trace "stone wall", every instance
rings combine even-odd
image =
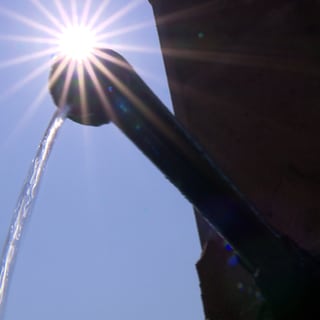
[[[150,0],[154,10],[175,111],[177,116],[207,149],[211,156],[272,226],[315,255],[320,253],[320,133],[320,1],[301,0],[218,0],[214,1],[168,0]],[[240,266],[227,264],[232,252],[226,252],[223,241],[213,232],[208,232],[204,222],[200,220],[199,229],[205,254],[197,265],[200,278],[211,279],[209,284],[202,281],[203,298],[207,316],[213,319],[256,319],[261,303],[259,293],[251,278]]]

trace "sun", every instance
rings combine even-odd
[[[83,114],[89,109],[88,82],[92,85],[99,94],[103,91],[95,73],[101,68],[106,68],[106,65],[100,64],[101,60],[109,60],[126,68],[126,63],[104,51],[108,49],[126,51],[133,51],[150,52],[150,48],[131,46],[121,40],[122,36],[150,26],[155,21],[140,21],[136,24],[126,24],[119,28],[116,24],[146,0],[134,0],[128,1],[127,5],[121,5],[119,10],[112,11],[111,0],[102,0],[98,1],[88,0],[78,1],[72,0],[68,1],[56,0],[48,2],[37,0],[29,0],[41,15],[35,19],[4,7],[0,3],[0,15],[16,21],[34,30],[25,34],[14,34],[0,33],[0,40],[11,41],[28,44],[30,48],[37,48],[31,53],[11,58],[0,62],[0,70],[11,66],[15,66],[35,60],[41,59],[42,63],[35,67],[24,77],[18,80],[4,92],[0,92],[0,98],[9,97],[35,79],[41,76],[49,70],[53,70],[53,65],[59,64],[52,74],[50,72],[49,88],[55,85],[62,74],[67,76],[61,92],[61,98],[58,103],[59,107],[64,105],[69,97],[72,84],[79,84],[78,105],[81,109]],[[39,107],[46,97],[48,90],[48,83],[45,83],[39,91],[29,108],[33,112]]]
[[[53,78],[53,82],[65,68],[75,69],[78,74],[79,82],[83,82],[82,77],[83,71],[92,65],[100,50],[104,48],[126,51],[136,51],[149,52],[150,48],[130,46],[118,40],[124,35],[153,25],[153,21],[143,21],[136,24],[130,24],[120,28],[114,28],[115,23],[122,19],[146,0],[132,0],[118,10],[111,13],[110,4],[112,0],[105,0],[95,1],[91,0],[75,1],[66,1],[56,0],[48,2],[37,0],[30,0],[35,9],[41,14],[41,19],[37,20],[4,7],[0,3],[0,15],[16,21],[39,33],[31,36],[29,31],[25,34],[14,34],[0,33],[0,40],[24,43],[39,49],[31,53],[11,58],[0,62],[0,69],[18,65],[39,59],[43,61],[25,76],[18,80],[4,92],[0,93],[0,98],[12,95],[28,83],[41,76],[52,68],[52,62],[57,60],[61,61],[61,68],[58,69],[57,76]],[[45,98],[47,91],[46,83],[34,100],[30,108],[36,109]],[[108,59],[105,55],[103,59]]]
[[[81,62],[89,58],[97,44],[97,39],[95,34],[93,30],[89,26],[81,25],[70,25],[72,26],[65,27],[58,38],[58,52],[63,55],[67,57],[68,59],[78,61],[76,62]]]

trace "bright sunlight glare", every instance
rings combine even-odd
[[[78,25],[74,25],[66,28],[61,34],[59,40],[59,51],[64,55],[70,59],[81,61],[87,59],[92,52],[95,47],[97,43],[95,35],[93,31],[89,27],[85,26]]]

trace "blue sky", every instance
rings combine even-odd
[[[7,301],[6,320],[27,319],[111,319],[115,320],[134,319],[178,319],[191,320],[203,318],[198,280],[194,266],[200,255],[200,247],[191,205],[114,125],[107,125],[96,128],[82,126],[67,120],[62,128],[47,166],[35,207],[20,249]],[[0,229],[0,245],[4,243],[11,218],[19,193],[43,133],[54,111],[54,106],[48,92],[38,105],[33,102],[47,82],[49,68],[34,79],[27,81],[16,91],[15,86],[43,64],[50,61],[50,55],[13,65],[5,65],[10,60],[35,53],[48,48],[48,44],[9,40],[9,35],[35,37],[46,37],[46,33],[31,27],[3,13],[6,8],[48,26],[53,26],[30,1],[3,1],[0,6],[0,106],[2,114],[0,118],[0,188],[1,192]],[[145,22],[150,22],[148,26],[107,40],[111,47],[119,46],[123,47],[119,52],[137,69],[142,77],[167,106],[171,105],[158,39],[149,2],[145,0],[110,25],[107,30],[118,30]],[[98,21],[104,20],[133,1],[111,0]],[[59,17],[53,1],[41,1],[55,16]],[[102,1],[92,1],[92,14]],[[142,50],[127,50],[125,46],[136,47]],[[70,7],[69,1],[62,1],[64,5]]]

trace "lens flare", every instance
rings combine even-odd
[[[114,11],[111,7],[111,0],[103,0],[99,1],[85,0],[80,2],[56,0],[49,2],[38,0],[30,0],[35,9],[41,14],[41,18],[34,19],[26,15],[0,5],[0,16],[16,21],[28,29],[23,28],[19,29],[24,32],[29,29],[26,34],[10,34],[6,32],[0,33],[0,41],[10,41],[30,44],[37,49],[33,52],[14,57],[10,56],[7,60],[0,60],[0,69],[17,66],[31,62],[37,59],[42,60],[40,66],[29,72],[17,82],[6,88],[4,92],[0,92],[0,101],[7,98],[23,87],[48,71],[53,61],[59,61],[58,73],[50,78],[50,86],[53,86],[59,77],[68,67],[73,66],[75,73],[73,80],[79,84],[79,103],[84,111],[88,109],[88,94],[83,75],[91,72],[92,65],[97,59],[110,60],[122,64],[117,59],[103,54],[103,48],[120,49],[124,51],[140,51],[146,53],[153,53],[155,49],[128,45],[121,37],[154,24],[154,20],[146,21],[140,21],[136,24],[127,24],[123,27],[116,27],[116,22],[124,18],[146,0],[131,0],[125,5],[121,5],[119,9]],[[32,104],[32,109],[37,109],[45,97],[44,88]],[[96,81],[92,81],[92,85],[98,92],[100,87]],[[154,77],[144,70],[138,70],[142,74]],[[95,79],[95,75],[91,74],[91,78]]]
[[[61,54],[72,60],[81,61],[88,58],[93,51],[97,44],[96,38],[94,32],[89,28],[85,26],[77,25],[66,27],[59,38],[59,50]]]

